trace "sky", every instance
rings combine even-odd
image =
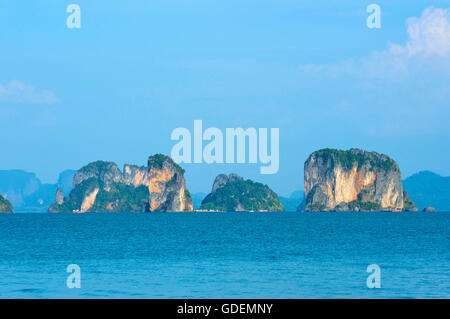
[[[169,154],[176,143],[169,138],[176,127],[193,128],[194,120],[202,120],[204,128],[280,128],[280,164],[277,174],[260,175],[259,164],[185,164],[187,184],[191,192],[209,192],[216,174],[233,172],[266,184],[283,196],[303,187],[303,164],[311,152],[325,147],[347,149],[355,147],[387,154],[398,162],[404,178],[421,170],[430,170],[445,176],[450,175],[450,1],[329,1],[272,0],[246,1],[169,0],[163,1],[34,1],[0,0],[0,132],[2,139],[1,169],[22,169],[36,173],[43,182],[54,183],[64,169],[77,169],[95,160],[115,161],[120,166],[126,163],[145,165],[148,156],[157,153]],[[67,7],[72,2],[81,7],[81,29],[70,29],[66,27]],[[369,29],[366,24],[367,5],[377,3],[381,9],[381,28]]]

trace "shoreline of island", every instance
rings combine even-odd
[[[125,164],[122,171],[114,162],[96,161],[85,165],[74,174],[70,192],[65,196],[60,185],[56,191],[54,203],[50,205],[47,211],[51,213],[120,212],[281,212],[286,211],[277,193],[264,184],[253,181],[234,174],[220,174],[215,179],[210,193],[203,198],[199,207],[194,208],[192,196],[186,186],[185,171],[167,155],[156,154],[149,157],[146,166]],[[304,163],[304,184],[305,188],[303,200],[297,204],[295,211],[318,212],[417,212],[418,208],[402,185],[401,173],[398,164],[386,155],[359,149],[341,150],[327,148],[313,152]],[[0,194],[0,212],[11,213],[15,210],[10,201]],[[434,207],[428,206],[421,210],[427,212],[435,212]]]

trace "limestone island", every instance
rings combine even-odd
[[[14,209],[12,203],[9,201],[4,197],[0,194],[0,213],[12,213]]]
[[[54,203],[47,210],[52,213],[61,212],[150,212],[159,211],[163,212],[176,211],[193,211],[193,202],[185,183],[184,170],[169,157],[162,154],[156,154],[148,158],[147,166],[125,165],[122,173],[116,163],[103,161],[92,162],[78,170],[74,177],[72,190],[67,197],[63,197],[61,189],[57,190]]]
[[[222,174],[217,176],[213,184],[212,191],[204,199],[200,207],[197,211],[214,211],[229,212],[244,211],[273,212],[284,211],[284,207],[279,200],[278,195],[266,185],[249,180],[245,180],[241,177],[235,174],[226,175]]]
[[[312,212],[325,211],[418,211],[407,192],[403,190],[400,169],[396,162],[386,155],[357,149],[351,149],[346,151],[334,149],[322,149],[311,154],[304,164],[305,202],[299,206],[298,210],[303,210]]]

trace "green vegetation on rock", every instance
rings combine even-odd
[[[325,162],[332,156],[344,169],[348,170],[352,169],[354,163],[357,163],[357,171],[367,162],[369,163],[371,167],[382,167],[386,172],[396,167],[395,161],[386,156],[381,158],[377,153],[373,152],[369,152],[353,149],[347,151],[335,149],[326,148],[315,152],[318,158],[320,158]]]
[[[74,210],[78,210],[81,208],[81,204],[86,196],[92,192],[97,188],[100,188],[101,182],[100,180],[94,177],[92,177],[85,180],[79,184],[70,192],[69,196],[65,198],[63,203],[61,204],[54,203],[49,209],[50,211],[65,212],[71,212]]]
[[[121,183],[113,183],[106,192],[103,183],[98,179],[93,177],[84,181],[76,186],[60,206],[56,203],[51,206],[51,211],[63,211],[70,212],[81,208],[81,204],[86,196],[91,193],[98,187],[99,191],[93,205],[89,210],[93,212],[132,212],[141,211],[143,212],[147,209],[149,193],[148,188],[142,185],[137,187]]]
[[[374,202],[366,201],[366,202],[359,200],[355,200],[351,202],[350,202],[347,204],[350,210],[352,211],[356,210],[365,211],[374,211],[381,210],[380,205]]]
[[[192,199],[192,197],[188,189],[185,189],[185,194],[186,198],[190,199],[191,201]]]
[[[244,180],[241,178],[230,178],[225,184],[222,184],[205,198],[202,202],[200,209],[204,210],[227,211],[284,211],[284,207],[279,200],[278,195],[266,185],[248,180]],[[224,178],[222,175],[218,177]]]
[[[161,154],[157,154],[148,158],[148,167],[140,167],[133,165],[125,165],[123,173],[114,162],[98,161],[90,163],[83,167],[75,174],[73,183],[74,187],[68,196],[61,198],[61,194],[57,193],[54,204],[50,206],[48,212],[71,212],[75,210],[86,210],[90,212],[135,212],[192,210],[192,199],[185,186],[184,170],[169,157]]]
[[[379,204],[369,200],[364,199],[369,195],[370,195],[368,191],[364,189],[358,195],[356,200],[352,201],[347,204],[348,208],[352,211],[358,210],[361,211],[378,211],[382,210],[380,205]]]
[[[416,207],[413,202],[408,201],[404,201],[404,209],[407,210],[412,209]]]
[[[143,186],[134,187],[133,185],[128,185],[120,183],[114,183],[108,191],[101,189],[98,193],[94,204],[90,210],[96,212],[145,212],[148,207],[148,202],[149,192],[147,187]]]
[[[417,212],[418,210],[417,206],[415,204],[412,200],[410,196],[406,190],[404,190],[403,193],[403,209],[404,211],[413,212]]]
[[[172,158],[163,154],[156,154],[154,155],[149,157],[148,160],[148,167],[154,167],[158,169],[162,169],[163,167],[164,162],[168,161],[167,162],[175,167],[178,172],[182,175],[184,175],[185,171],[184,169],[172,160]]]
[[[304,174],[306,193],[305,211],[390,211],[398,211],[403,209],[401,174],[399,167],[395,161],[386,155],[354,148],[346,151],[327,148],[313,152],[305,162],[304,166],[305,170]]]
[[[111,168],[110,167],[116,165],[114,164],[116,163],[99,160],[98,161],[92,162],[82,167],[78,172],[78,173],[91,174],[97,175],[101,172],[104,172]]]

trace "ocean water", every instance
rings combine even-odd
[[[450,213],[199,213],[85,214],[0,214],[0,298],[450,298]],[[378,264],[381,270],[381,289],[369,289],[365,283],[369,275],[366,271],[369,264]],[[66,280],[69,275],[66,271],[68,264],[78,264],[81,270],[81,288],[67,289]]]

